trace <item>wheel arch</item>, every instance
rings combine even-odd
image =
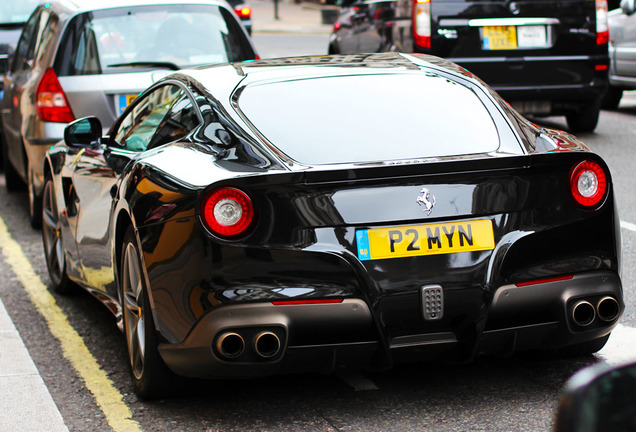
[[[118,292],[118,298],[119,296],[119,276],[121,269],[122,245],[126,231],[130,227],[135,228],[131,217],[126,211],[122,210],[117,215],[115,226],[113,247],[114,251],[114,257],[115,275],[117,280]],[[121,298],[119,298],[119,299],[121,303]]]

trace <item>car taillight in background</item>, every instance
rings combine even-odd
[[[573,168],[570,177],[570,184],[572,196],[579,205],[588,208],[592,208],[598,206],[605,197],[608,188],[606,175],[602,167],[597,163],[593,161],[583,161]]]
[[[414,0],[413,9],[413,23],[412,23],[414,42],[416,46],[421,48],[430,49],[431,45],[431,23],[430,0]]]
[[[40,120],[44,121],[60,123],[69,123],[75,120],[66,96],[53,69],[49,68],[44,74],[37,88],[36,97],[36,101],[37,113]]]
[[[601,45],[609,43],[609,35],[608,12],[608,7],[607,0],[596,0],[596,33],[597,45]]]
[[[251,16],[251,12],[252,12],[250,7],[246,5],[238,5],[234,7],[234,10],[237,16],[242,19],[249,19]]]
[[[205,226],[214,234],[220,237],[227,238],[235,237],[245,233],[250,227],[254,219],[255,213],[254,207],[250,198],[243,191],[233,188],[219,188],[208,192],[201,203],[200,212],[201,219]]]

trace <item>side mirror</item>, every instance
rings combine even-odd
[[[560,400],[556,419],[555,432],[580,432],[631,431],[636,430],[636,406],[635,402],[636,392],[636,362],[620,366],[613,366],[606,364],[598,364],[582,370],[575,374],[566,384]]]
[[[66,126],[64,130],[64,141],[68,147],[88,147],[99,142],[102,135],[102,125],[98,118],[94,117],[85,117],[74,121]]]
[[[634,0],[622,0],[620,3],[620,7],[625,14],[628,15],[632,15],[635,11],[636,9]]]

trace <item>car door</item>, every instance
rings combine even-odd
[[[87,148],[78,156],[73,173],[73,183],[77,197],[77,216],[76,241],[82,268],[87,285],[112,295],[116,296],[111,248],[113,242],[112,235],[114,222],[111,215],[120,184],[120,175],[131,160],[140,157],[145,151],[183,136],[187,132],[184,128],[178,129],[172,122],[168,127],[166,119],[171,117],[172,109],[175,104],[186,96],[184,90],[178,86],[167,84],[158,87],[137,100],[111,131],[114,142],[96,149]]]
[[[620,20],[620,24],[616,28],[612,28],[612,36],[614,48],[615,62],[614,64],[615,74],[621,77],[627,77],[636,79],[636,12],[629,15],[624,13],[614,19]]]
[[[34,73],[35,59],[39,41],[43,28],[47,22],[50,14],[49,9],[41,8],[33,13],[25,26],[17,46],[9,72],[5,78],[5,87],[2,106],[2,112],[3,130],[7,147],[7,155],[10,162],[23,179],[26,179],[26,170],[27,164],[25,151],[23,147],[21,128],[22,124],[23,112],[21,102],[25,88]],[[28,109],[28,104],[24,104],[24,108]]]

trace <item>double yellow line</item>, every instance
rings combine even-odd
[[[113,384],[85,345],[83,340],[71,325],[63,312],[36,273],[17,242],[12,238],[3,219],[0,216],[0,246],[6,261],[11,267],[39,312],[45,319],[52,334],[60,343],[64,355],[70,362],[84,382],[86,387],[93,395],[97,404],[105,415],[108,423],[115,432],[129,432],[142,431],[140,425],[132,418],[132,414],[128,407],[123,401],[123,397]]]

